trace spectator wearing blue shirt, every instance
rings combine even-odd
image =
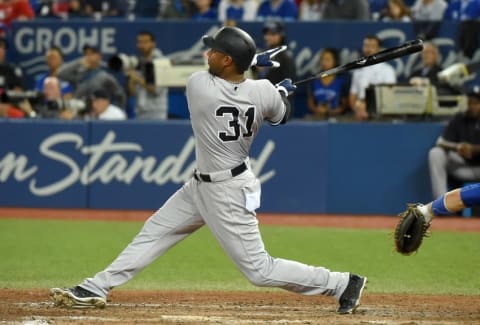
[[[193,14],[191,18],[194,20],[216,20],[218,19],[218,15],[216,10],[212,5],[212,0],[196,0],[194,1],[197,11],[195,14]]]
[[[311,115],[307,118],[318,119],[325,119],[333,117],[336,117],[345,113],[348,107],[348,97],[349,85],[347,75],[341,75],[333,75],[328,77],[315,79],[311,83],[307,93],[307,105]],[[338,50],[331,48],[326,48],[320,53],[319,64],[321,71],[324,71],[338,66]]]
[[[466,58],[472,58],[479,46],[480,18],[480,0],[451,0],[445,12],[444,19],[446,20],[459,21],[458,31],[457,46],[460,50],[461,54]]]
[[[263,20],[279,18],[286,21],[293,21],[297,19],[298,15],[298,8],[296,4],[293,0],[264,0],[260,5],[257,12],[257,20]]]
[[[453,20],[457,21],[474,20],[480,18],[480,0],[451,0],[449,3],[444,16],[445,20]]]
[[[46,53],[45,57],[46,61],[49,71],[38,75],[36,78],[35,86],[35,90],[42,92],[44,92],[45,81],[47,77],[56,77],[58,69],[62,65],[63,61],[63,55],[61,51],[58,47],[51,47]],[[61,95],[65,99],[70,99],[73,95],[73,89],[72,85],[68,82],[63,80],[59,80],[60,84]]]

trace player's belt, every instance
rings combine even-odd
[[[196,180],[206,182],[216,182],[226,180],[237,176],[244,172],[244,171],[248,169],[247,165],[244,161],[243,163],[231,169],[207,174],[200,173],[197,171],[194,172],[194,176]]]

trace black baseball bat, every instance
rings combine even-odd
[[[326,70],[308,78],[294,82],[295,85],[309,81],[319,78],[323,78],[329,76],[345,72],[351,70],[357,69],[376,64],[414,53],[421,51],[423,48],[423,42],[420,38],[412,41],[409,41],[399,46],[394,47],[383,50],[375,54],[369,56],[363,57],[358,58],[353,61],[337,67],[327,70]]]

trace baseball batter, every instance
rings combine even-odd
[[[273,66],[275,62],[270,59],[280,51],[269,51],[255,55],[256,47],[252,38],[243,30],[233,27],[223,27],[213,36],[203,36],[203,42],[209,48],[208,57],[209,71],[196,72],[189,78],[186,88],[187,99],[196,145],[196,156],[197,168],[192,178],[167,200],[165,204],[148,219],[140,232],[133,240],[107,268],[72,288],[52,288],[49,294],[56,306],[79,308],[105,307],[107,296],[112,288],[122,285],[180,241],[206,224],[227,254],[246,278],[254,285],[266,287],[277,287],[305,295],[332,295],[339,303],[338,313],[351,313],[358,307],[362,293],[367,281],[366,277],[342,272],[333,272],[328,269],[270,256],[265,249],[259,229],[255,211],[260,205],[261,186],[259,181],[251,170],[248,157],[250,147],[264,120],[275,126],[287,122],[290,109],[287,97],[296,87],[287,79],[274,86],[267,80],[251,80],[245,78],[244,73],[251,65]]]

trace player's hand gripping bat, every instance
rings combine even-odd
[[[404,56],[417,52],[421,51],[423,48],[423,41],[419,39],[415,40],[409,41],[399,46],[386,49],[372,55],[358,58],[351,62],[345,64],[319,73],[315,75],[305,79],[294,82],[295,85],[309,81],[319,78],[323,78],[329,76],[345,72],[351,70],[362,68]]]

